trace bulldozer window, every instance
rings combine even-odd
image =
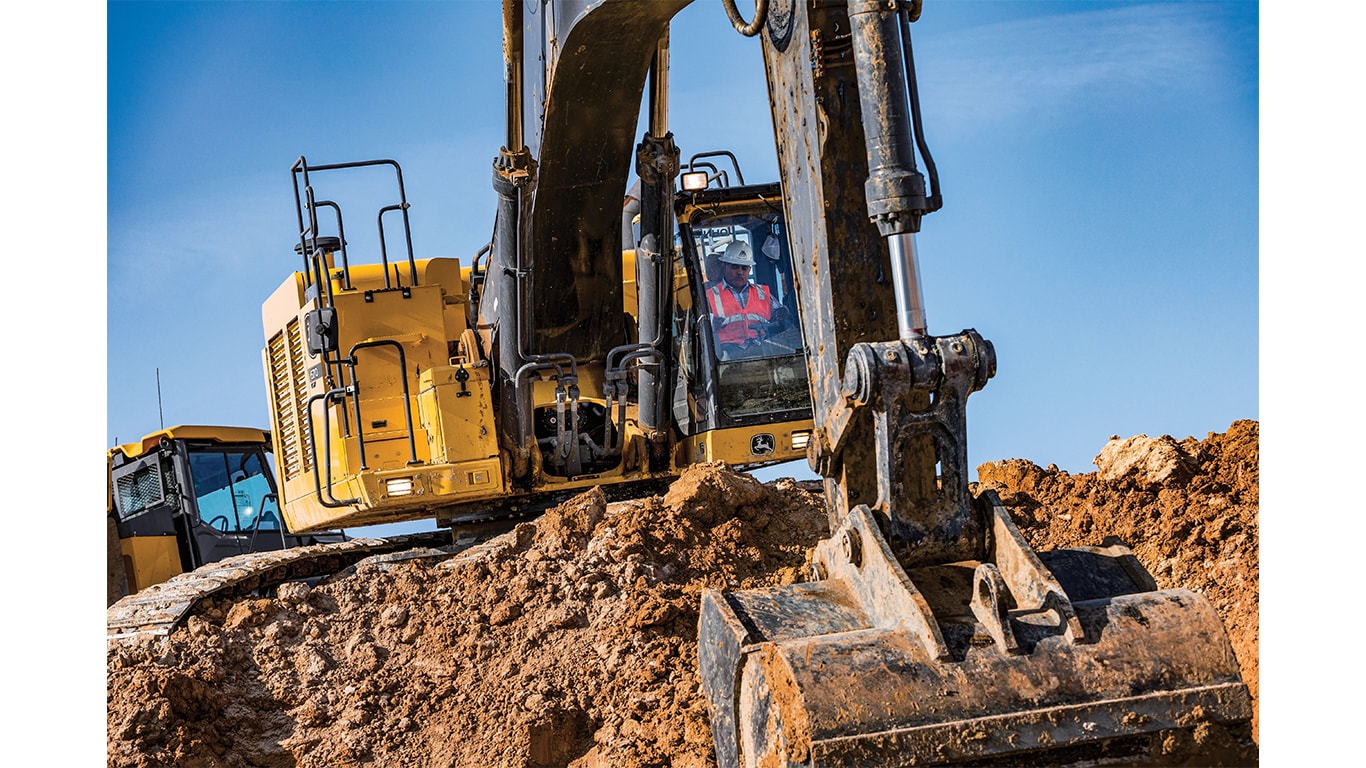
[[[246,531],[252,529],[258,514],[263,516],[259,527],[267,529],[278,529],[278,511],[274,511],[274,502],[265,498],[273,492],[268,475],[269,469],[262,458],[263,452],[258,450],[200,450],[190,454],[192,479],[200,520],[224,532]]]

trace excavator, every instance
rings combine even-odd
[[[784,587],[702,593],[698,633],[699,673],[719,766],[1246,764],[1257,760],[1250,736],[1251,704],[1226,632],[1208,599],[1186,590],[1163,590],[1122,544],[1036,553],[993,492],[973,493],[968,478],[965,401],[996,375],[995,347],[975,330],[929,335],[915,235],[943,202],[919,107],[910,30],[922,12],[919,0],[758,0],[747,22],[732,0],[721,2],[734,29],[761,45],[780,181],[748,185],[728,152],[702,152],[684,161],[668,124],[669,21],[692,0],[503,0],[506,141],[492,163],[497,202],[491,238],[471,260],[415,257],[401,166],[391,159],[316,164],[300,157],[291,165],[300,266],[263,305],[263,360],[284,519],[293,532],[431,518],[450,532],[494,529],[593,486],[623,498],[651,491],[699,461],[724,461],[744,469],[803,456],[824,482],[831,534],[814,549],[809,580]],[[392,194],[373,216],[376,246],[363,264],[328,181],[343,173],[384,177]],[[715,257],[748,267],[768,309],[741,312],[757,343],[730,351],[719,329],[735,317],[711,302]],[[303,547],[294,565],[327,559]],[[259,587],[269,581],[254,571],[241,582]],[[396,551],[403,541],[365,544]]]

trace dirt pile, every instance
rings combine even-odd
[[[314,587],[287,583],[274,596],[210,605],[165,643],[111,648],[108,654],[108,765],[121,767],[358,766],[571,766],[577,768],[714,765],[710,732],[696,670],[697,611],[704,586],[740,589],[801,581],[807,573],[809,550],[828,530],[818,483],[781,480],[766,485],[713,463],[692,468],[663,496],[608,507],[600,490],[583,494],[531,523],[455,557],[372,564]],[[1180,585],[1206,593],[1222,613],[1255,696],[1257,653],[1257,423],[1240,422],[1205,441],[1137,438],[1111,441],[1098,460],[1099,472],[1076,476],[1013,459],[980,467],[981,482],[1016,507],[1018,524],[1037,548],[1095,544],[1111,534],[1127,542],[1163,586]]]
[[[1181,587],[1202,593],[1211,601],[1223,620],[1245,681],[1254,699],[1253,734],[1258,735],[1259,551],[1259,422],[1239,419],[1224,433],[1210,433],[1206,439],[1138,436],[1122,439],[1113,436],[1094,461],[1099,471],[1077,475],[1015,459],[978,466],[979,486],[997,491],[1029,543],[1037,550],[1099,544],[1110,537],[1129,547],[1163,589]]]
[[[214,607],[188,623],[162,650],[153,645],[111,651],[108,660],[108,741],[110,766],[536,766],[703,766],[713,763],[710,731],[696,675],[696,631],[701,591],[706,585],[731,589],[797,582],[806,571],[808,551],[826,531],[826,515],[815,485],[781,481],[767,485],[716,464],[691,468],[664,496],[608,508],[600,490],[587,493],[455,559],[360,568],[354,575],[310,589],[302,584],[283,585],[276,596]]]

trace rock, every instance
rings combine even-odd
[[[380,622],[383,626],[390,627],[402,627],[407,623],[409,616],[409,609],[403,605],[389,605],[384,608],[380,616]]]
[[[1094,460],[1100,479],[1110,482],[1131,484],[1140,488],[1151,490],[1161,486],[1182,484],[1191,478],[1198,468],[1198,462],[1184,451],[1179,443],[1169,436],[1150,438],[1144,434],[1122,440],[1112,437]]]

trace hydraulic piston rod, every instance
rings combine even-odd
[[[891,274],[896,305],[899,334],[899,339],[906,340],[925,335],[927,328],[922,286],[920,277],[915,233],[906,232],[892,235],[887,238],[890,251]]]

